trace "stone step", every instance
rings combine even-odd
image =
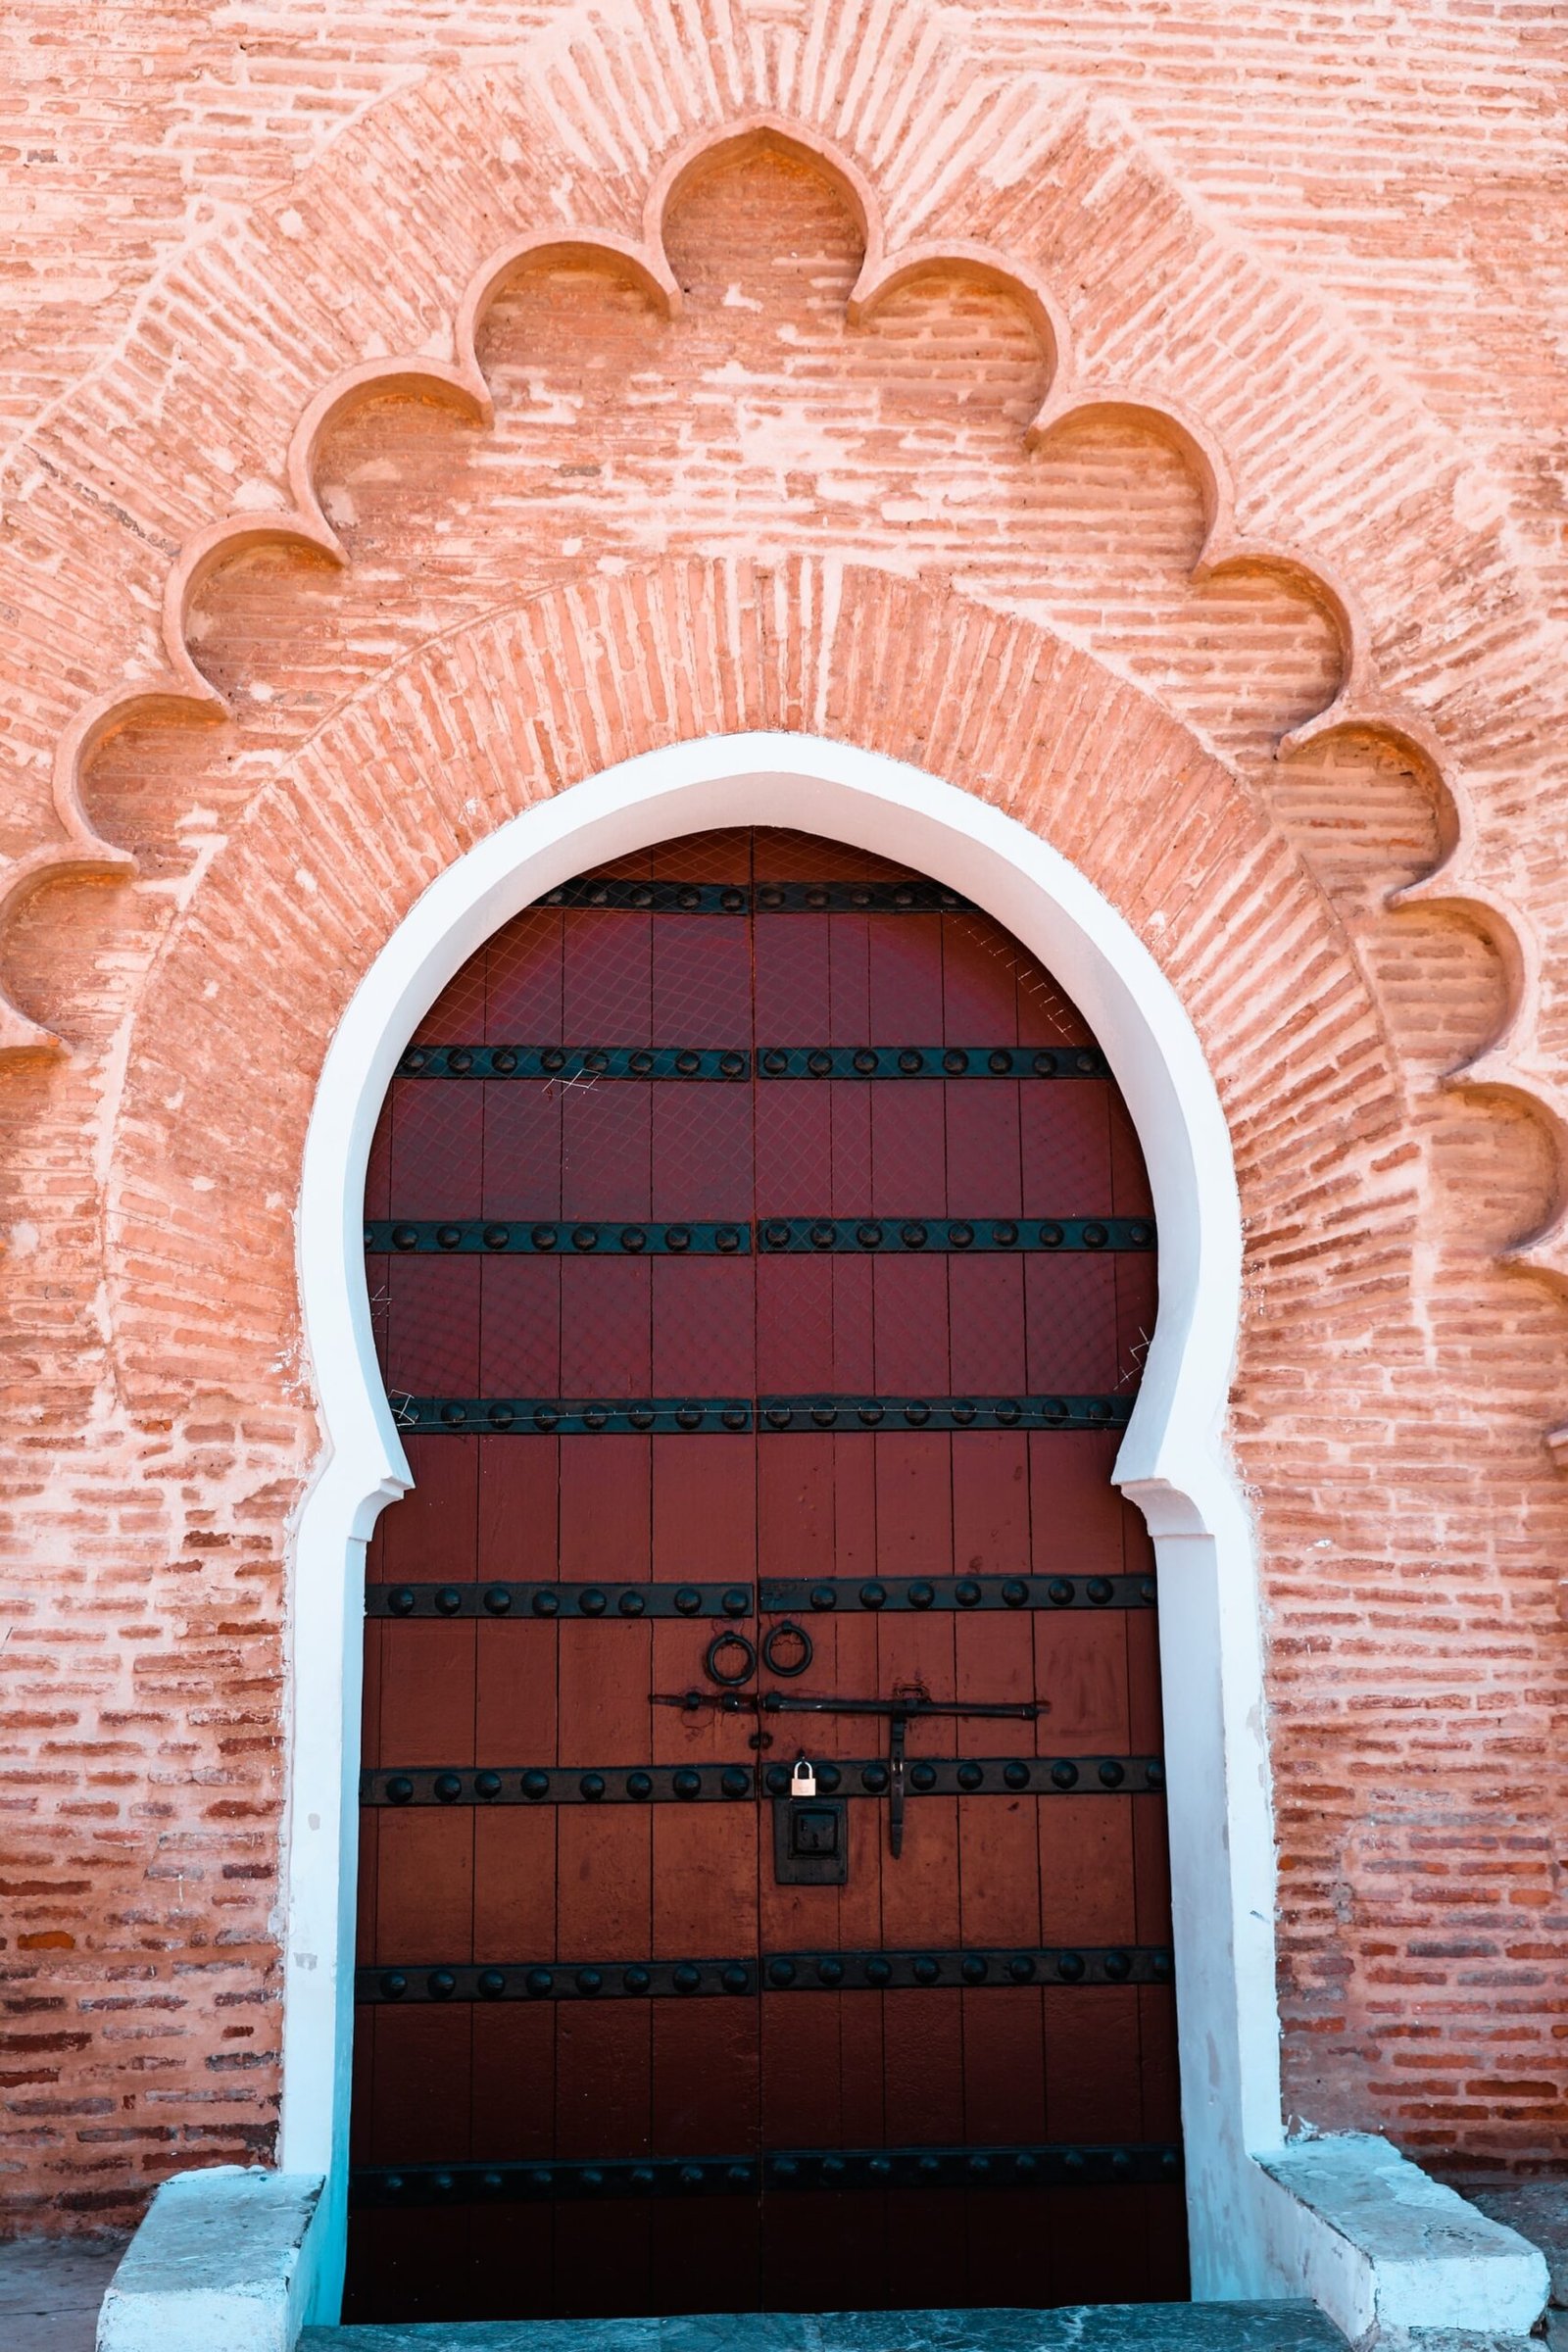
[[[817,2314],[702,2315],[654,2319],[416,2325],[306,2329],[300,2352],[1346,2352],[1345,2339],[1314,2305],[1299,2301],[1250,2303],[1073,2307],[1040,2311],[1012,2309]]]

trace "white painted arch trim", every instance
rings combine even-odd
[[[783,825],[845,841],[939,878],[981,905],[1038,956],[1083,1009],[1118,1080],[1148,1157],[1160,1237],[1158,1324],[1114,1476],[1148,1518],[1158,1560],[1180,2048],[1195,2295],[1269,2294],[1281,2284],[1259,2222],[1252,2153],[1282,2140],[1274,1940],[1274,1854],[1264,1722],[1258,1588],[1251,1526],[1222,1441],[1241,1299],[1241,1218],[1228,1131],[1197,1035],[1171,985],[1128,924],[1075,867],[1014,818],[908,764],[809,735],[754,733],[704,738],[633,759],[518,814],[439,876],[396,929],[358,988],[326,1055],[305,1152],[297,1238],[305,1326],[325,1440],[289,1559],[290,1732],[281,2166],[327,2175],[327,2226],[340,2254],[322,2273],[340,2278],[350,2083],[364,1546],[381,1507],[412,1482],[376,1370],[363,1262],[363,1199],[369,1145],[394,1065],[417,1021],[463,962],[504,922],[571,874],[675,835],[726,825]]]

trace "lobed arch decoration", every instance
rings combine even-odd
[[[83,800],[83,775],[105,739],[130,723],[183,724],[222,718],[228,708],[190,651],[189,616],[203,585],[229,561],[258,547],[300,547],[339,564],[348,560],[318,497],[315,468],[325,434],[364,399],[394,394],[438,403],[485,426],[494,414],[476,341],[489,308],[516,272],[541,262],[571,257],[630,274],[667,321],[678,320],[682,297],[663,245],[668,209],[693,178],[751,149],[766,146],[810,164],[838,188],[863,232],[863,261],[847,308],[851,325],[872,331],[878,305],[896,290],[936,272],[978,280],[1012,294],[1032,323],[1050,372],[1048,395],[1023,436],[1025,449],[1043,448],[1061,427],[1093,417],[1131,419],[1177,450],[1200,489],[1205,533],[1191,573],[1198,583],[1250,570],[1283,578],[1328,614],[1340,642],[1340,679],[1330,703],[1279,741],[1279,759],[1337,738],[1364,737],[1398,748],[1436,797],[1446,852],[1435,871],[1395,895],[1392,905],[1443,911],[1480,930],[1497,951],[1508,982],[1510,1010],[1501,1031],[1446,1083],[1521,1107],[1547,1129],[1559,1167],[1568,1165],[1568,1098],[1543,1066],[1536,1039],[1541,996],[1540,944],[1525,913],[1482,876],[1475,808],[1458,765],[1422,713],[1379,685],[1366,613],[1340,570],[1308,550],[1238,530],[1236,475],[1227,439],[1163,383],[1083,368],[1064,304],[1029,259],[984,239],[925,237],[889,248],[882,202],[872,176],[849,149],[804,121],[764,108],[699,129],[669,150],[647,187],[640,236],[589,222],[528,229],[502,242],[473,271],[451,316],[451,360],[412,353],[363,361],[328,377],[297,416],[283,466],[284,508],[216,519],[188,537],[165,577],[160,620],[161,675],[93,700],[61,733],[53,759],[52,797],[60,837],[28,852],[0,878],[0,938],[15,909],[44,882],[123,879],[135,871],[132,855],[96,832]],[[1507,1261],[1568,1294],[1568,1205],[1560,1200],[1545,1225],[1505,1251]],[[0,1062],[58,1052],[54,1034],[0,995]],[[1568,1431],[1550,1441],[1560,1459],[1568,1459]]]

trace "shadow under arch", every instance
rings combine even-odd
[[[639,755],[522,811],[448,867],[410,909],[362,980],[325,1056],[305,1146],[297,1234],[303,1317],[325,1443],[289,1551],[289,1720],[281,2166],[327,2177],[316,2317],[335,2318],[345,2244],[355,1915],[364,1547],[381,1508],[413,1483],[377,1368],[363,1262],[363,1199],[370,1142],[385,1092],[413,1027],[473,950],[523,907],[578,871],[680,834],[740,823],[804,829],[904,861],[959,889],[1032,950],[1077,1002],[1108,1058],[1144,1147],[1160,1232],[1158,1315],[1140,1392],[1112,1475],[1147,1517],[1158,1560],[1179,2037],[1194,2296],[1222,2297],[1281,2291],[1258,2210],[1261,2176],[1250,2157],[1283,2143],[1274,1932],[1275,1879],[1255,1549],[1246,1502],[1224,1451],[1223,1427],[1241,1305],[1242,1222],[1228,1131],[1200,1042],[1174,989],[1125,920],[1075,867],[1015,818],[906,762],[808,734],[754,733],[710,736]]]

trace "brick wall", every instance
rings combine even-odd
[[[1281,1861],[1281,1983],[1291,2112],[1374,2129],[1465,2179],[1553,2162],[1562,2128],[1563,1479],[1545,1438],[1563,1414],[1562,652],[1555,138],[1561,107],[1539,16],[1071,9],[508,7],[121,8],[110,24],[43,1],[9,15],[10,474],[0,563],[7,628],[3,1061],[5,1705],[0,1864],[0,2194],[15,2221],[91,2226],[179,2165],[269,2150],[276,2112],[282,1558],[317,1439],[294,1288],[292,1215],[315,1071],[357,978],[430,875],[518,807],[633,751],[717,727],[802,726],[906,757],[1011,808],[1085,867],[1160,957],[1198,1023],[1232,1122],[1248,1225],[1250,1277],[1232,1434],[1261,1531]],[[478,322],[486,418],[454,322],[485,259],[541,226],[619,238],[519,265]],[[763,112],[797,136],[724,151],[643,217],[672,159]],[[858,316],[850,296],[877,245],[919,266]],[[390,355],[423,368],[295,429]]]

